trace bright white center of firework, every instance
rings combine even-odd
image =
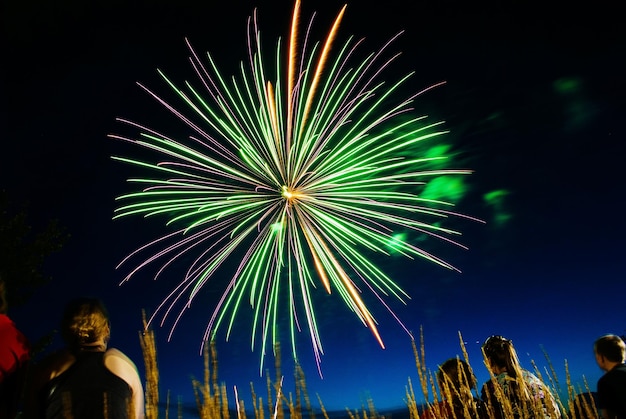
[[[295,189],[293,189],[287,186],[282,186],[282,195],[288,203],[292,203],[299,197],[303,195],[300,193]]]

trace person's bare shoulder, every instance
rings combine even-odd
[[[137,368],[131,359],[118,349],[114,348],[110,348],[105,352],[104,359],[104,363],[107,368],[116,375],[120,377],[132,385],[133,381],[136,379],[137,373]]]
[[[110,348],[105,353],[104,362],[106,367],[114,374],[121,378],[128,383],[132,391],[133,399],[133,403],[135,407],[135,414],[137,418],[144,418],[144,397],[142,384],[136,366],[131,359],[122,352],[114,348]]]
[[[114,362],[121,362],[130,364],[132,367],[136,367],[132,360],[121,351],[115,348],[109,348],[105,353],[105,363]]]

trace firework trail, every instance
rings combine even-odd
[[[340,11],[323,44],[308,45],[310,22],[299,46],[299,2],[295,4],[284,64],[281,41],[277,45],[273,83],[269,78],[255,13],[248,23],[248,63],[241,63],[239,77],[223,78],[209,53],[202,59],[189,44],[190,60],[199,82],[178,87],[159,70],[160,75],[187,107],[171,104],[141,84],[142,88],[194,132],[182,142],[134,122],[121,119],[139,132],[136,137],[110,136],[150,150],[159,156],[157,163],[123,157],[112,157],[154,174],[150,177],[129,179],[139,190],[122,196],[114,218],[138,215],[166,217],[173,231],[139,248],[119,264],[140,257],[123,282],[147,266],[157,264],[155,279],[178,261],[192,257],[186,272],[151,317],[161,316],[161,325],[172,315],[172,331],[201,288],[229,261],[239,261],[214,309],[205,332],[204,341],[211,339],[223,327],[229,339],[242,304],[250,305],[254,317],[251,332],[252,349],[260,341],[262,367],[266,347],[279,341],[278,321],[288,319],[289,337],[296,360],[296,333],[307,330],[319,369],[323,348],[318,329],[314,294],[321,289],[338,295],[384,348],[376,320],[362,297],[364,291],[382,304],[408,333],[387,302],[388,297],[404,302],[409,296],[370,259],[373,254],[388,254],[388,243],[393,242],[395,250],[409,258],[421,257],[452,270],[453,266],[394,233],[410,230],[461,245],[448,238],[460,233],[441,227],[438,222],[450,216],[463,216],[449,211],[450,204],[421,197],[417,193],[429,180],[442,175],[468,174],[466,170],[433,170],[432,162],[444,157],[422,157],[406,151],[418,144],[445,134],[440,122],[426,123],[425,117],[411,116],[411,103],[420,92],[397,102],[396,97],[410,74],[390,85],[379,80],[381,72],[398,56],[384,57],[389,44],[357,61],[355,52],[361,42],[350,38],[338,48],[333,44],[346,7]]]

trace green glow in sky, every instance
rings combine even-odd
[[[468,188],[463,178],[459,176],[439,176],[439,177],[432,179],[426,186],[421,196],[422,197],[427,199],[444,200],[448,202],[456,203],[460,201],[467,192]]]
[[[446,144],[439,144],[429,148],[425,153],[425,157],[429,158],[436,157],[446,156],[447,155],[449,150],[450,150],[450,146]]]
[[[563,114],[565,118],[565,128],[571,130],[579,129],[588,123],[593,115],[594,111],[585,97],[584,92],[584,84],[582,79],[575,77],[564,77],[554,81],[553,86],[554,90],[563,102]]]
[[[555,91],[560,94],[573,94],[581,92],[582,82],[579,78],[569,78],[561,78],[556,80],[553,84]]]
[[[391,253],[398,253],[401,246],[401,243],[405,241],[407,239],[407,235],[404,233],[397,233],[392,236],[388,241],[386,245],[390,252]]]
[[[487,193],[483,195],[483,199],[487,206],[493,210],[493,215],[492,224],[496,227],[502,227],[512,219],[513,215],[505,210],[506,204],[506,199],[510,192],[504,189],[499,189]]]

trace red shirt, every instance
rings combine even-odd
[[[16,327],[13,321],[6,315],[0,313],[0,383],[4,382],[7,377],[14,373],[29,360],[29,355],[30,347],[26,338]]]

